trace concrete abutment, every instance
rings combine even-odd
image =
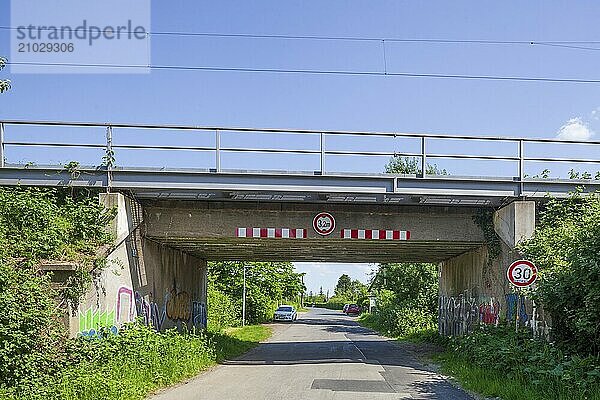
[[[206,261],[184,252],[147,239],[143,235],[144,226],[142,205],[120,193],[100,194],[100,202],[108,208],[114,208],[117,212],[115,218],[107,228],[114,238],[114,244],[109,253],[105,267],[93,273],[93,284],[72,315],[69,322],[71,336],[97,334],[100,327],[105,327],[114,332],[118,331],[122,325],[138,318],[158,331],[174,327],[182,328],[185,324],[188,328],[206,326],[206,301],[207,267]]]
[[[519,242],[532,237],[535,227],[535,201],[516,201],[496,211],[489,222],[500,239],[498,256],[490,260],[491,244],[486,244],[440,263],[440,290],[438,319],[440,333],[444,335],[462,335],[471,331],[479,324],[497,325],[503,322],[530,326],[536,334],[545,336],[549,334],[549,320],[545,317],[542,309],[508,282],[506,272],[511,263],[522,257],[515,248]]]

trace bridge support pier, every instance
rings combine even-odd
[[[515,291],[506,279],[506,270],[511,263],[521,257],[515,248],[518,243],[532,236],[535,228],[535,202],[527,201],[516,201],[496,211],[490,224],[500,239],[499,248],[494,249],[488,244],[442,262],[440,266],[439,333],[446,335],[462,335],[471,331],[479,324],[497,325],[508,321],[517,322],[530,326],[539,334],[547,335],[548,325],[543,316],[543,312],[529,299]],[[499,254],[492,259],[491,254]]]
[[[144,238],[145,225],[142,206],[134,200],[119,193],[100,194],[100,203],[116,210],[116,216],[107,228],[115,239],[113,245],[104,252],[108,254],[106,265],[93,272],[93,283],[70,318],[70,332],[72,336],[97,334],[100,327],[105,327],[114,332],[118,332],[122,325],[139,318],[146,324],[158,330],[182,326],[202,328],[206,326],[206,302],[207,266],[206,261],[181,251]]]

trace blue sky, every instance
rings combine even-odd
[[[600,84],[583,84],[477,81],[368,76],[329,76],[234,72],[154,71],[148,74],[13,74],[5,70],[0,77],[12,79],[13,89],[0,97],[0,119],[16,119],[156,123],[321,129],[403,131],[502,136],[599,138]],[[406,38],[471,39],[534,41],[600,40],[600,2],[518,1],[491,2],[471,1],[255,1],[251,2],[182,0],[174,2],[152,1],[152,31],[165,31]],[[228,67],[291,68],[355,70],[378,70],[382,68],[381,48],[370,42],[341,42],[257,39],[152,37],[152,63]],[[502,45],[391,43],[386,48],[387,70],[399,72],[537,76],[599,79],[600,51],[525,45]],[[0,54],[9,54],[9,32],[0,30]],[[0,5],[0,26],[10,26],[7,0]],[[15,160],[23,160],[31,154],[15,152]],[[326,279],[324,286],[332,288],[335,282]]]

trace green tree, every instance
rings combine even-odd
[[[363,302],[362,300],[363,300],[367,297],[368,293],[368,287],[363,283],[358,280],[353,280],[351,284],[350,292],[351,294],[351,298],[359,304]]]
[[[415,157],[393,156],[385,166],[385,172],[393,174],[411,174],[420,175],[422,172],[420,159]],[[448,173],[445,169],[441,169],[436,165],[427,163],[426,170],[426,175],[448,175]]]
[[[435,328],[437,316],[438,286],[438,279],[437,266],[433,264],[415,263],[381,264],[372,279],[371,286],[377,297],[377,308],[371,317],[376,327],[393,336],[403,336],[423,330]]]
[[[437,312],[438,294],[438,278],[437,265],[425,263],[389,263],[385,264],[380,264],[377,272],[373,279],[372,286],[374,291],[387,290],[394,294],[394,302],[399,305],[407,307],[422,308],[431,312]]]
[[[350,294],[351,290],[352,282],[351,278],[346,274],[342,274],[338,279],[337,283],[334,289],[334,292],[335,296],[340,297],[346,297]]]
[[[246,295],[247,317],[250,322],[262,322],[271,318],[275,306],[282,302],[291,302],[296,301],[298,296],[306,290],[301,278],[302,274],[295,272],[292,262],[253,262],[246,264]],[[209,264],[209,284],[217,290],[227,295],[234,301],[241,300],[243,291],[243,275],[244,263],[238,262],[214,262]]]
[[[519,249],[536,264],[540,272],[533,296],[552,317],[552,339],[568,348],[582,353],[599,355],[600,351],[600,192],[584,196],[578,192],[566,199],[551,199],[542,210],[539,223],[533,238],[521,244]]]
[[[3,93],[7,91],[11,88],[11,84],[10,80],[0,80],[0,93]],[[7,59],[3,57],[0,57],[0,70],[4,69],[6,65],[7,61]]]

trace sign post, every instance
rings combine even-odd
[[[537,279],[537,267],[531,262],[527,260],[519,260],[512,263],[509,267],[507,271],[507,278],[511,284],[519,288],[525,288],[531,286]]]
[[[519,260],[512,263],[507,270],[507,278],[511,284],[518,288],[526,288],[531,286],[537,279],[537,268],[531,261],[525,260]],[[517,298],[515,313],[515,331],[518,332],[519,310],[519,299]]]

